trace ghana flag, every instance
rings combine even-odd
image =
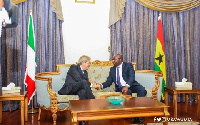
[[[164,88],[166,85],[166,75],[165,60],[165,51],[164,47],[163,32],[162,27],[161,16],[159,16],[158,21],[157,39],[156,44],[155,60],[155,70],[158,71],[162,72],[163,74],[162,89],[162,100],[164,100]]]

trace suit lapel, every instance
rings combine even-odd
[[[114,82],[115,84],[116,82],[116,66],[114,66],[113,69]]]
[[[122,67],[122,78],[124,76],[125,66],[126,68],[126,63],[123,62]]]
[[[83,72],[82,71],[80,65],[76,65],[78,66],[78,71],[81,75],[81,76],[85,77]]]

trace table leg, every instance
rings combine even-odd
[[[165,105],[168,105],[168,93],[165,89]]]
[[[168,125],[168,121],[166,120],[167,121],[163,122],[163,125]]]
[[[147,119],[148,118],[144,117],[144,125],[147,125]]]
[[[24,105],[25,109],[25,121],[28,121],[28,98],[29,97],[25,96],[25,107]]]
[[[163,124],[165,125],[168,125],[168,118],[170,115],[168,111],[168,107],[166,107],[164,108],[165,120]]]
[[[188,94],[185,94],[185,113],[188,113]]]
[[[200,91],[197,91],[197,114],[199,120],[200,118]]]
[[[21,125],[24,125],[24,111],[25,113],[24,108],[24,102],[25,104],[24,100],[22,100],[20,101],[21,105]]]
[[[2,101],[0,101],[0,123],[2,123]]]
[[[71,125],[78,125],[77,117],[77,113],[71,113]]]
[[[174,117],[177,118],[177,93],[178,92],[174,91],[173,96],[173,101],[174,113]]]

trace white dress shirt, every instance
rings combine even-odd
[[[119,72],[120,78],[120,82],[122,86],[126,86],[129,87],[128,83],[127,85],[122,76],[122,68],[123,62],[118,66],[116,67],[116,82],[117,84],[117,67],[120,67],[119,68]]]
[[[118,66],[116,67],[116,83],[117,85],[117,67],[120,67],[119,68],[119,72],[121,85],[124,86],[131,87],[127,84],[126,83],[123,78],[122,75],[122,68],[123,62]],[[103,88],[103,84],[101,84],[101,88]]]
[[[84,71],[80,65],[80,67],[84,75]],[[90,87],[92,88],[93,84],[91,83]]]

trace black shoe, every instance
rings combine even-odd
[[[80,123],[79,121],[79,125],[87,125],[85,121],[81,121]]]
[[[133,118],[131,119],[133,123],[140,123],[138,124],[142,123],[143,119],[144,118],[138,117]]]
[[[143,118],[141,117],[138,118],[138,122],[140,125],[143,121]]]

